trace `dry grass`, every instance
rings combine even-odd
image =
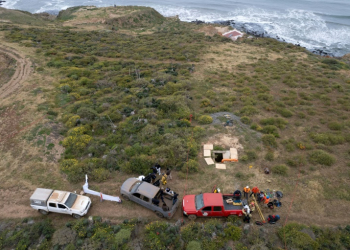
[[[339,198],[339,190],[348,191],[339,182],[349,184],[349,177],[344,174],[347,162],[345,158],[338,159],[337,165],[331,168],[318,168],[314,171],[310,171],[310,165],[303,167],[299,179],[297,169],[290,168],[289,177],[266,175],[262,171],[265,166],[271,167],[283,162],[286,152],[282,146],[274,151],[275,161],[271,163],[263,160],[267,149],[263,147],[259,141],[250,139],[248,135],[233,129],[212,126],[210,130],[213,135],[204,139],[203,143],[211,143],[230,147],[232,144],[241,147],[240,155],[245,148],[255,149],[259,159],[253,163],[229,163],[226,170],[217,170],[212,166],[207,166],[204,159],[200,156],[200,171],[189,176],[187,181],[179,177],[177,172],[173,172],[173,179],[167,185],[182,195],[203,192],[210,192],[213,186],[217,185],[226,193],[230,193],[247,185],[257,186],[261,189],[280,190],[286,195],[282,200],[283,206],[275,211],[264,209],[264,213],[279,213],[284,220],[289,215],[288,219],[309,224],[328,225],[332,226],[350,224],[350,219],[347,213],[350,202]],[[45,112],[36,110],[39,104],[52,102],[51,90],[55,87],[50,84],[59,78],[57,71],[45,68],[45,72],[32,74],[21,89],[1,103],[0,144],[0,190],[2,211],[1,218],[34,217],[39,215],[29,207],[28,200],[35,187],[48,187],[79,192],[83,183],[73,184],[67,182],[65,177],[58,169],[57,159],[62,151],[58,144],[60,137],[52,134],[48,137],[55,146],[51,153],[55,155],[53,160],[47,157],[45,147],[36,143],[38,138],[31,141],[22,138],[28,135],[33,127],[32,122],[43,116]],[[265,48],[239,43],[227,43],[211,49],[203,57],[203,61],[196,66],[196,71],[193,75],[195,79],[206,81],[206,71],[221,71],[234,72],[239,64],[251,64],[262,59],[275,61],[284,57],[283,53],[277,53]],[[109,202],[100,203],[98,197],[93,197],[94,205],[89,215],[98,215],[116,220],[141,216],[153,219],[157,218],[152,212],[129,201],[119,205]],[[290,125],[281,133],[281,140],[294,137],[307,139],[309,129],[318,124],[321,117],[330,121],[337,118],[336,112],[327,112],[327,107],[317,105],[318,99],[314,103],[316,115],[303,120],[295,116],[288,120]],[[89,10],[76,12],[80,20],[67,21],[64,25],[79,25],[85,29],[96,29],[104,27],[100,20],[120,14],[113,8],[106,8],[106,12],[97,12],[88,17]],[[113,195],[118,195],[121,184],[131,175],[115,172],[109,180],[103,183],[90,182],[91,188]],[[32,48],[22,47],[17,43],[6,44],[3,38],[3,32],[0,32],[1,43],[10,46],[32,59],[37,66],[45,66],[47,59],[36,54]],[[270,94],[277,96],[287,87],[277,80]],[[346,155],[348,144],[334,146],[331,150],[342,155]],[[233,85],[215,89],[235,96]],[[288,56],[297,58],[300,63],[307,59],[306,53],[295,53]],[[338,92],[325,91],[333,103],[337,100]],[[258,119],[273,115],[267,111],[256,116]],[[248,177],[244,179],[235,176],[239,172]],[[33,90],[40,88],[44,91],[33,95]],[[173,220],[181,218],[180,208]],[[55,220],[62,220],[61,216],[50,216]],[[342,70],[342,75],[349,76],[349,71]],[[307,113],[307,106],[297,110]],[[304,92],[311,93],[311,87],[307,87]],[[39,124],[48,124],[49,121],[44,119]],[[297,151],[293,154],[307,154],[302,151]],[[331,192],[325,194],[325,188],[329,188]],[[290,212],[288,206],[293,202]],[[89,23],[88,19],[93,20],[93,24]],[[301,123],[297,127],[294,123]],[[8,139],[11,134],[16,135]]]

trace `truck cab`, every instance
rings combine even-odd
[[[46,215],[50,212],[66,214],[72,215],[73,217],[78,218],[85,215],[88,211],[91,205],[91,201],[89,197],[84,196],[69,192],[49,189],[37,188],[33,194],[30,198],[31,206],[32,208],[37,210],[41,213]]]
[[[232,200],[233,195],[227,194],[224,195],[220,193],[204,193],[197,195],[186,195],[183,199],[182,210],[183,208],[183,214],[192,220],[196,219],[198,217],[226,217],[235,215],[242,216],[242,205],[235,205],[227,201]]]

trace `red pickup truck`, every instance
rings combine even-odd
[[[227,203],[226,200],[234,200],[233,194],[209,193],[204,193],[197,195],[188,195],[184,196],[183,201],[183,214],[192,220],[196,219],[198,217],[226,217],[235,215],[242,216],[242,205],[234,205],[231,203]]]

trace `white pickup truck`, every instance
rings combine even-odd
[[[70,192],[49,189],[37,188],[33,194],[30,198],[30,203],[32,208],[37,210],[41,213],[45,215],[51,212],[66,214],[72,215],[75,218],[79,218],[87,213],[91,205],[91,200],[89,197],[75,194]]]

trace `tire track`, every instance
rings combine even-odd
[[[13,48],[7,47],[0,45],[0,52],[16,60],[16,70],[14,74],[10,80],[0,88],[0,102],[11,95],[12,94],[21,87],[23,83],[28,77],[32,72],[31,66],[32,66],[30,59],[26,58],[25,57],[25,56],[20,54],[15,50]]]

